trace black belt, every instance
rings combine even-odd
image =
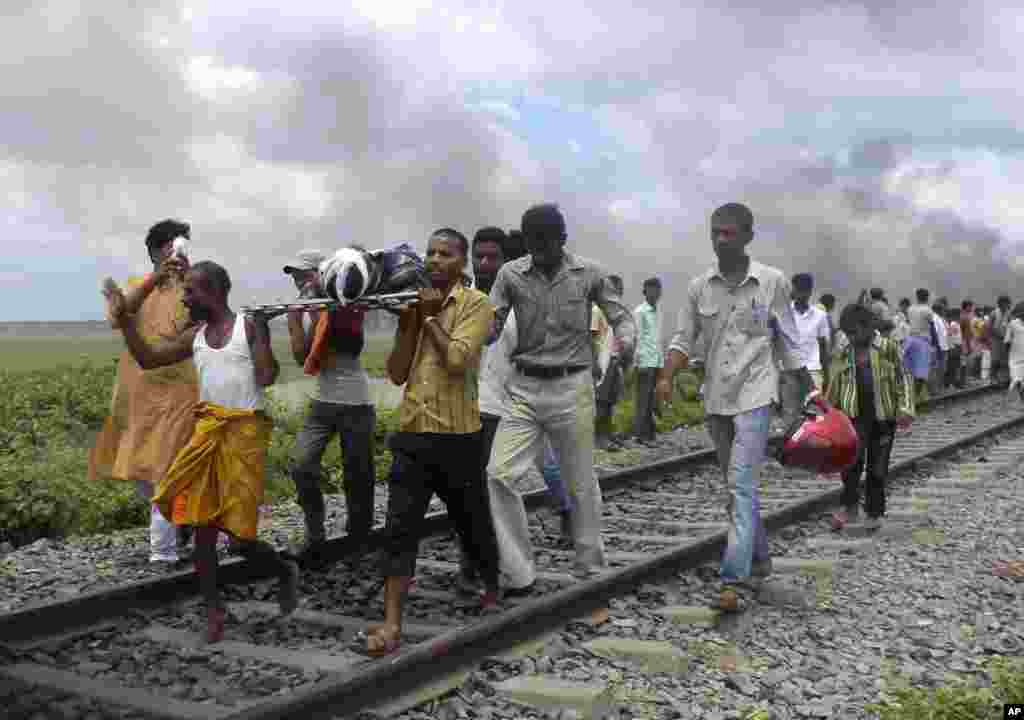
[[[562,378],[588,369],[589,365],[549,366],[534,366],[517,363],[515,366],[517,371],[525,376],[546,379]]]

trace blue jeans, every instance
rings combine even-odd
[[[561,472],[558,458],[549,439],[545,439],[541,472],[549,493],[556,502],[560,512],[571,512],[573,508],[573,501],[561,478]]]
[[[761,467],[766,457],[771,413],[771,406],[764,406],[735,416],[709,415],[706,419],[706,424],[716,448],[719,464],[730,491],[728,544],[721,560],[720,575],[723,582],[736,582],[750,577],[753,563],[766,561],[770,558],[766,532],[761,519],[758,489]]]

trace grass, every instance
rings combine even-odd
[[[53,369],[65,365],[77,366],[87,364],[102,366],[115,362],[125,347],[120,336],[112,332],[109,336],[99,335],[60,337],[54,336],[14,337],[8,336],[0,338],[0,355],[3,359],[3,368],[13,372]],[[274,352],[281,366],[281,373],[278,383],[284,383],[304,378],[303,370],[292,360],[287,332],[282,329],[275,327],[272,338]],[[387,356],[393,341],[390,335],[368,337],[361,358],[364,366],[370,375],[382,377]]]

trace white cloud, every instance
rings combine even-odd
[[[186,76],[191,90],[208,101],[225,101],[239,92],[253,92],[261,86],[262,79],[259,73],[240,66],[224,66],[211,56],[199,56],[191,59],[186,66]]]

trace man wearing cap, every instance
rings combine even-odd
[[[364,538],[372,528],[375,472],[373,449],[376,412],[370,398],[368,377],[359,360],[365,339],[363,328],[365,309],[351,306],[324,311],[293,311],[288,314],[288,327],[293,358],[308,374],[317,378],[305,424],[297,437],[292,474],[305,522],[305,540],[301,557],[308,566],[322,565],[320,551],[326,538],[324,497],[321,488],[321,460],[328,443],[337,433],[342,449],[347,516],[347,534]],[[327,257],[318,250],[301,251],[295,262],[284,267],[303,298],[324,297],[318,268]]]

